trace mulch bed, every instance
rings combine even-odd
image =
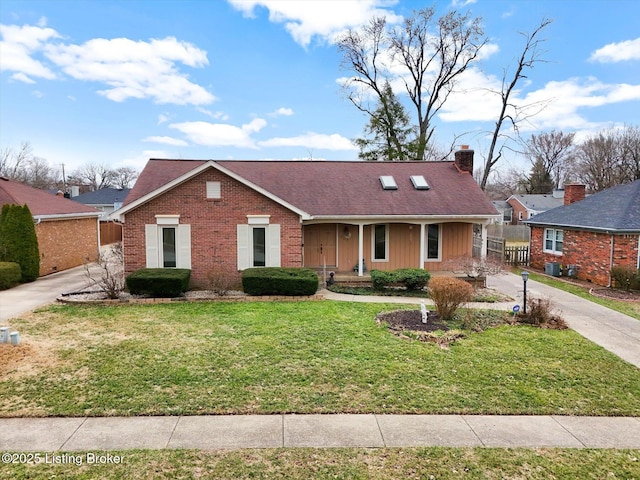
[[[618,300],[628,302],[640,302],[640,291],[628,291],[620,289],[606,288],[591,288],[589,291],[590,294],[601,298],[605,298],[614,300]]]
[[[379,313],[376,318],[378,324],[386,322],[392,331],[400,332],[406,330],[428,332],[439,331],[448,331],[449,329],[445,324],[441,323],[437,313],[429,311],[428,316],[427,323],[422,323],[422,315],[420,310],[396,310],[398,311]]]

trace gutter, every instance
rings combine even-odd
[[[41,221],[62,219],[85,218],[95,217],[99,218],[101,214],[100,212],[88,212],[86,213],[59,214],[36,215],[32,215],[33,218],[39,222]]]

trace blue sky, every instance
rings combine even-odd
[[[385,14],[392,23],[431,2],[379,0],[279,0],[186,0],[124,1],[2,0],[0,7],[0,147],[16,147],[29,140],[36,155],[47,159],[54,166],[64,163],[69,170],[90,162],[141,169],[148,158],[245,159],[304,159],[355,160],[358,152],[350,140],[361,135],[367,119],[347,100],[339,82],[350,73],[341,69],[335,38],[343,29],[363,24],[374,14]],[[575,133],[579,139],[606,127],[640,124],[640,2],[633,0],[480,0],[435,2],[441,14],[451,7],[482,17],[488,41],[480,62],[461,79],[459,94],[452,95],[437,119],[436,136],[441,144],[451,143],[454,134],[465,134],[459,141],[476,150],[476,167],[488,148],[487,138],[500,106],[486,90],[499,87],[504,69],[513,68],[525,39],[517,32],[531,32],[545,16],[554,21],[542,34],[545,61],[529,72],[512,99],[521,105],[544,101],[545,108],[521,132],[524,137],[554,128]],[[515,159],[507,159],[500,167],[519,165]]]

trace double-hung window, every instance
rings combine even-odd
[[[544,232],[544,251],[555,254],[562,254],[563,250],[563,230],[559,229],[546,228]]]

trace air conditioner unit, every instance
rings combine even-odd
[[[559,277],[561,273],[560,267],[560,263],[558,262],[549,262],[545,263],[545,274],[550,275],[555,277]]]

